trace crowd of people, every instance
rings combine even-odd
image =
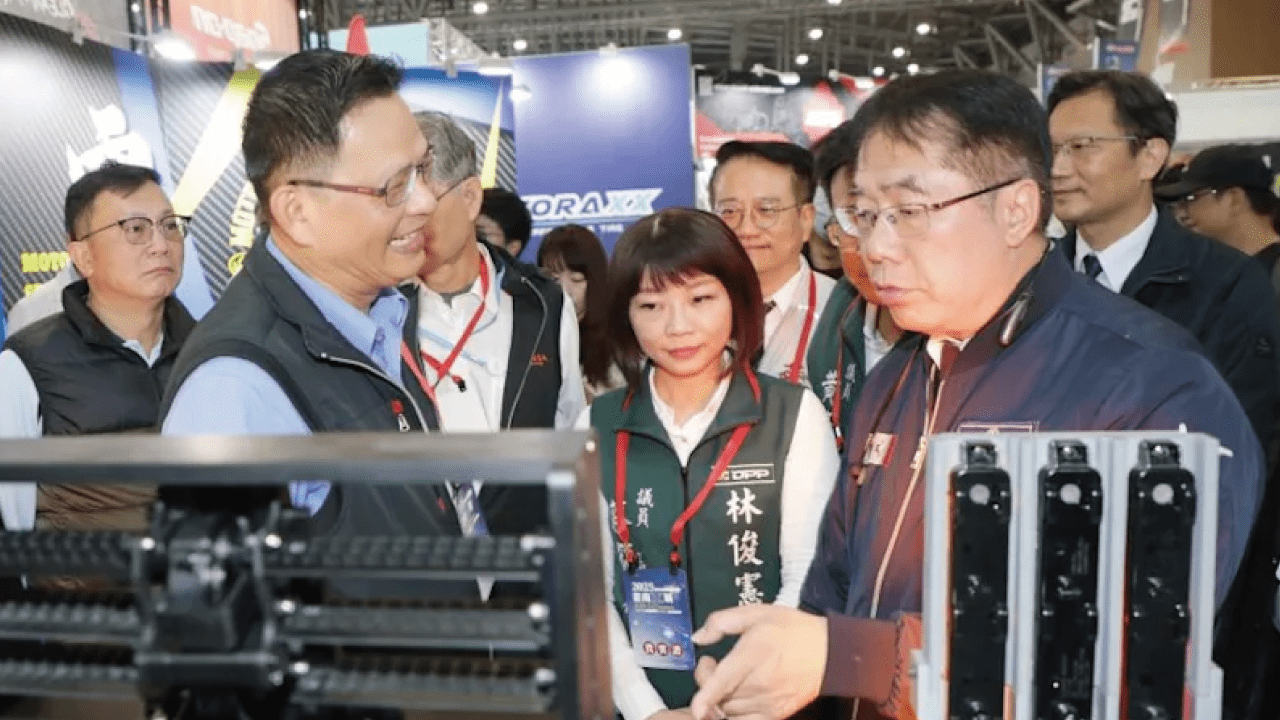
[[[613,697],[625,720],[792,717],[913,718],[909,654],[921,644],[924,455],[930,435],[952,431],[1182,430],[1212,434],[1221,445],[1216,591],[1221,662],[1227,670],[1229,718],[1261,717],[1270,664],[1261,648],[1275,632],[1264,615],[1274,598],[1277,494],[1268,482],[1278,457],[1280,406],[1277,201],[1269,168],[1249,147],[1207,149],[1171,173],[1178,109],[1147,77],[1106,70],[1063,76],[1044,105],[1014,79],[974,70],[896,78],[811,150],[784,142],[728,142],[719,149],[708,211],[669,207],[632,224],[609,254],[591,230],[574,224],[548,231],[528,264],[532,219],[515,193],[481,186],[474,143],[447,115],[412,112],[397,93],[401,72],[387,60],[322,50],[294,54],[261,77],[244,117],[243,162],[259,202],[261,230],[238,275],[198,324],[174,297],[189,218],[176,215],[153,170],[110,163],[79,178],[65,195],[66,241],[73,265],[63,282],[15,305],[0,362],[0,437],[153,431],[168,435],[283,435],[341,431],[493,433],[515,428],[593,428],[599,452]],[[526,534],[548,526],[545,492],[475,481],[446,486],[344,486],[296,481],[286,494],[322,534]],[[153,499],[200,503],[200,489],[8,484],[0,488],[3,528],[141,529]],[[396,593],[477,602],[521,595],[521,586],[483,579],[418,587],[355,582],[338,589],[354,599]],[[651,633],[693,637],[697,652],[655,652]],[[1070,230],[1064,238],[1045,235],[1052,214]]]

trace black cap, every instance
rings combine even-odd
[[[1206,149],[1194,156],[1178,180],[1156,187],[1155,193],[1158,198],[1168,201],[1176,201],[1205,188],[1222,189],[1237,187],[1271,190],[1274,182],[1274,174],[1267,166],[1258,147],[1244,145],[1224,145]]]

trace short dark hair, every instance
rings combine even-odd
[[[759,159],[790,170],[793,176],[793,193],[798,203],[813,203],[815,189],[814,170],[814,160],[811,151],[793,143],[773,141],[748,142],[735,140],[724,143],[716,152],[716,164],[709,183],[710,197],[714,200],[715,194],[714,187],[719,174],[724,165],[734,159],[746,157]]]
[[[627,229],[617,241],[609,269],[610,298],[608,305],[611,351],[631,390],[636,391],[643,379],[643,355],[631,324],[629,312],[631,300],[636,296],[647,271],[658,288],[672,282],[679,283],[699,272],[717,278],[726,288],[732,304],[733,326],[730,346],[734,351],[733,368],[748,370],[763,342],[763,299],[759,281],[749,257],[734,233],[718,216],[705,211],[683,208],[669,208],[642,218]]]
[[[1149,139],[1160,138],[1172,147],[1176,141],[1178,114],[1176,104],[1148,77],[1139,73],[1110,70],[1095,70],[1069,73],[1058,79],[1050,93],[1046,103],[1050,115],[1063,101],[1093,92],[1105,92],[1114,103],[1115,121],[1127,134],[1138,138],[1130,143],[1131,152],[1136,153]]]
[[[584,377],[596,386],[607,386],[610,362],[607,315],[609,298],[608,259],[600,239],[589,229],[581,225],[569,224],[552,229],[544,237],[537,252],[537,265],[545,270],[554,270],[563,267],[583,275],[587,281],[585,307],[578,309],[584,314],[580,326],[580,347]]]
[[[104,192],[111,192],[124,196],[131,194],[147,183],[160,184],[160,177],[155,170],[140,166],[123,164],[115,161],[108,161],[100,167],[85,174],[75,181],[67,190],[64,203],[64,222],[67,235],[72,240],[76,239],[75,225],[90,214],[95,200]]]
[[[244,118],[242,144],[246,174],[253,186],[261,207],[266,207],[273,179],[279,171],[307,165],[332,162],[341,145],[340,125],[350,110],[367,100],[392,96],[397,92],[402,78],[401,70],[389,60],[375,56],[361,56],[333,50],[319,49],[299,52],[287,57],[263,75],[254,89]]]
[[[900,77],[877,91],[873,101],[862,106],[854,117],[865,125],[864,138],[879,133],[920,150],[927,141],[942,142],[946,150],[940,155],[945,166],[986,185],[1006,181],[1013,172],[1032,179],[1040,189],[1041,205],[1037,228],[1044,229],[1051,212],[1050,177],[1052,154],[1045,112],[1031,91],[1012,78],[981,70],[947,70],[931,74]]]
[[[518,240],[523,248],[529,241],[532,231],[532,216],[522,199],[515,193],[500,187],[492,187],[484,190],[480,214],[492,219],[502,229],[507,241]]]
[[[1245,194],[1251,209],[1254,213],[1268,218],[1274,231],[1280,232],[1280,199],[1271,190],[1250,186],[1240,188]]]
[[[834,207],[834,200],[831,196],[831,185],[835,175],[839,170],[856,168],[858,154],[867,129],[866,122],[872,113],[860,113],[842,123],[822,137],[811,149],[814,157],[815,173],[816,180]],[[864,105],[875,101],[876,95],[872,94]]]

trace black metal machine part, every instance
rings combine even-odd
[[[1037,595],[1034,704],[1034,720],[1091,720],[1098,625],[1097,595],[1103,498],[1102,480],[1098,472],[1088,465],[1087,446],[1077,441],[1050,441],[1050,464],[1039,473],[1040,503],[1040,526],[1039,587]]]
[[[111,532],[0,532],[0,576],[24,577],[29,588],[0,598],[0,694],[145,699],[150,718],[298,718],[395,717],[403,710],[545,714],[605,720],[613,711],[609,689],[594,455],[567,450],[564,436],[530,432],[541,442],[504,442],[535,458],[501,450],[479,455],[492,465],[498,456],[502,479],[546,483],[552,527],[546,535],[518,537],[309,537],[307,518],[273,501],[248,513],[156,506],[146,535]],[[417,477],[439,482],[465,464],[454,446],[476,444],[477,439],[375,438],[383,446],[369,452],[370,436],[329,436],[326,443],[265,443],[256,462],[235,454],[225,464],[244,470],[251,485],[302,477],[397,483],[416,455]],[[352,578],[433,581],[483,577],[532,583],[542,594],[519,602],[427,604],[406,597],[372,601],[336,601],[323,591],[329,581]],[[216,474],[209,450],[180,439],[157,464],[187,484],[207,484]],[[154,481],[158,471],[139,458],[157,438],[121,438],[109,453],[127,480]],[[114,592],[67,595],[47,578],[91,577]],[[0,478],[17,473],[30,453],[7,452],[22,442],[0,442]],[[69,474],[96,450],[73,442]],[[357,437],[366,466],[348,463]],[[325,466],[326,455],[345,458]]]
[[[1140,443],[1138,467],[1130,473],[1128,527],[1126,607],[1127,624],[1124,639],[1125,684],[1127,688],[1127,718],[1182,719],[1190,622],[1189,601],[1192,543],[1197,499],[1194,476],[1180,465],[1179,446],[1166,440]]]
[[[996,465],[996,451],[993,443],[972,442],[963,445],[963,464],[951,474],[952,541],[951,570],[951,630],[948,715],[952,720],[991,720],[1004,716],[1005,661],[1008,632],[1008,563],[1011,490],[1009,475]]]

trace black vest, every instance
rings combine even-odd
[[[512,334],[501,408],[501,428],[554,428],[562,375],[560,336],[564,296],[558,285],[531,265],[519,262],[503,249],[481,242],[482,250],[489,253],[502,280],[501,290],[511,296],[513,312]],[[490,532],[496,535],[524,535],[549,528],[545,488],[509,486],[487,483],[482,486],[479,501]],[[410,300],[410,314],[405,326],[405,342],[412,348],[418,348],[417,334],[419,310],[417,286],[408,283],[400,289]]]
[[[312,432],[420,432],[437,427],[434,409],[406,366],[401,366],[402,386],[386,376],[366,354],[353,346],[332,326],[260,240],[248,251],[242,270],[192,334],[176,362],[162,409],[166,414],[181,383],[203,362],[220,357],[240,358],[256,364],[279,384]],[[444,488],[433,485],[396,486],[334,485],[314,520],[313,532],[346,537],[394,534],[415,535],[460,534],[457,516]],[[175,502],[219,506],[236,505],[225,489],[197,494],[165,487],[160,495]],[[478,595],[474,582],[444,583],[431,583],[430,596],[467,597]],[[398,595],[405,588],[363,583],[340,587],[345,595],[379,595],[383,589]],[[406,428],[400,426],[401,414],[408,420]]]
[[[75,435],[150,430],[157,426],[163,390],[183,344],[192,331],[195,322],[180,302],[171,296],[165,302],[163,322],[164,337],[159,360],[151,367],[136,352],[124,347],[122,340],[103,324],[87,305],[88,282],[80,279],[63,290],[63,312],[34,323],[8,339],[4,347],[14,352],[24,364],[36,387],[45,435]]]

